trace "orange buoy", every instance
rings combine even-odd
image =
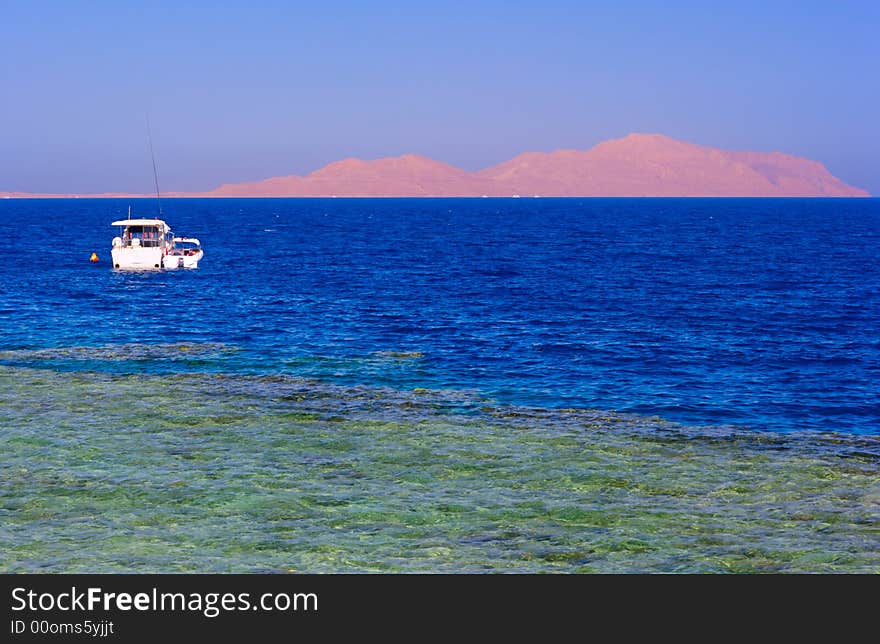
[[[91,255],[90,259],[89,261],[94,263],[99,261],[98,255],[94,252]]]

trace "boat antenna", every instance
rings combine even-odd
[[[157,171],[150,126],[149,114],[147,112],[146,116],[146,120],[148,133],[148,137],[151,155],[152,165],[154,177],[157,199],[159,215],[161,218],[162,214],[161,202],[159,190],[158,176]]]

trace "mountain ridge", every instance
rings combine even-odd
[[[550,152],[525,152],[493,166],[472,172],[415,153],[369,160],[348,158],[332,162],[306,175],[288,175],[247,182],[225,183],[210,191],[165,193],[170,197],[421,197],[474,196],[626,196],[737,197],[833,196],[862,197],[870,196],[867,191],[852,186],[831,174],[821,162],[780,152],[731,151],[679,140],[660,134],[633,133],[621,138],[606,140],[587,150],[561,149]],[[0,193],[0,197],[55,196],[86,196],[12,193]],[[91,197],[116,197],[133,195],[119,193],[105,193]]]

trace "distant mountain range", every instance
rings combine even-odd
[[[694,144],[655,134],[631,134],[623,138],[606,141],[586,151],[560,150],[549,153],[527,152],[505,162],[477,172],[469,172],[422,156],[409,154],[398,157],[373,160],[349,159],[334,162],[305,176],[292,175],[251,182],[224,184],[207,193],[168,193],[169,197],[384,197],[407,196],[681,196],[870,196],[866,191],[849,185],[834,176],[819,162],[780,153],[729,151]],[[53,196],[0,193],[0,197]],[[135,196],[109,193],[77,196]]]

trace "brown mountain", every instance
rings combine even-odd
[[[477,174],[493,182],[500,193],[536,194],[570,196],[866,196],[865,191],[849,186],[829,173],[821,163],[779,153],[731,152],[675,140],[661,135],[633,134],[621,139],[604,142],[587,151],[561,150],[550,153],[526,153]]]
[[[249,183],[225,184],[204,196],[477,196],[481,195],[606,196],[869,196],[866,191],[850,186],[832,175],[818,162],[779,153],[733,152],[693,144],[654,134],[631,134],[626,137],[601,143],[588,151],[560,150],[550,153],[527,152],[501,164],[473,173],[417,155],[407,155],[370,161],[348,159],[330,164],[304,177],[294,175]]]
[[[166,196],[195,197],[331,196],[511,196],[869,196],[866,191],[848,185],[834,176],[819,162],[775,152],[770,153],[729,151],[693,144],[654,134],[631,134],[623,138],[606,141],[586,151],[560,150],[550,153],[528,152],[479,172],[470,172],[418,155],[410,155],[366,161],[352,158],[332,163],[305,176],[292,175],[253,182],[224,184],[208,193],[171,193]],[[52,196],[0,192],[0,196]],[[80,196],[130,196],[116,194]]]
[[[394,158],[386,158],[370,161],[351,158],[332,163],[304,177],[293,175],[248,183],[225,184],[207,194],[211,196],[448,196],[463,196],[479,194],[482,181],[476,176],[458,168],[422,156],[409,154]]]

